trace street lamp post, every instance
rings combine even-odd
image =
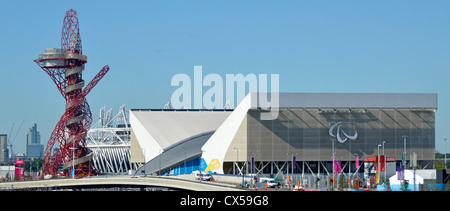
[[[331,156],[332,162],[332,179],[333,183],[332,185],[334,186],[332,186],[334,190],[335,174],[335,158],[334,143],[334,138],[331,139],[332,143],[332,158]]]
[[[160,149],[159,160],[159,174],[158,172],[159,176],[161,176],[161,159],[163,151],[164,150]]]
[[[73,154],[72,152],[73,155],[72,164],[72,179],[74,179],[75,170],[74,167],[74,152],[76,148],[75,147],[73,147],[69,149],[72,149]]]
[[[405,168],[406,166],[406,140],[407,136],[405,135],[401,136],[404,138],[404,150],[402,159],[402,163]]]
[[[186,174],[186,147],[183,147],[184,151],[184,174]]]
[[[386,157],[384,149],[385,149],[384,146],[384,145],[386,142],[387,141],[383,141],[382,144],[382,154],[384,155],[384,159],[383,163],[384,162],[383,164],[385,168],[384,171],[385,172],[384,175],[384,179],[386,182],[387,178],[387,174],[386,171],[387,173],[386,165],[386,161],[387,157]]]
[[[446,141],[449,139],[445,138],[444,139],[444,160],[445,166],[444,164],[445,168],[446,169],[447,169],[447,165],[446,150]]]

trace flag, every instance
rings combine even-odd
[[[374,155],[374,167],[375,171],[378,171],[378,156],[376,155]]]
[[[380,155],[380,171],[383,172],[385,171],[385,155]]]
[[[356,156],[356,162],[355,160],[356,169],[359,169],[359,156]]]
[[[293,163],[292,166],[293,164],[293,169],[296,169],[296,156],[293,156]]]
[[[254,160],[255,162],[254,157],[252,157],[252,161],[251,166],[252,164],[252,170],[254,170],[254,165],[255,164]]]

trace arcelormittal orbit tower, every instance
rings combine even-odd
[[[44,156],[43,171],[44,175],[54,175],[58,173],[58,169],[61,167],[65,174],[69,175],[73,169],[75,176],[82,175],[95,175],[97,173],[91,164],[92,153],[87,149],[85,139],[87,133],[90,127],[92,120],[90,108],[85,97],[110,69],[106,65],[94,78],[90,83],[85,86],[85,82],[82,77],[82,72],[84,71],[87,60],[87,56],[82,54],[82,44],[80,34],[77,12],[71,9],[66,12],[63,23],[61,41],[61,48],[54,48],[46,49],[35,61],[51,78],[66,101],[65,112],[54,129],[47,144]],[[59,149],[53,153],[54,143],[58,143]]]

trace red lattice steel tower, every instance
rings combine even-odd
[[[87,56],[82,54],[82,46],[79,28],[78,16],[75,10],[71,9],[66,12],[63,24],[61,42],[61,49],[52,48],[46,49],[44,53],[40,54],[38,59],[34,60],[51,78],[66,101],[65,112],[54,129],[48,141],[44,155],[43,171],[44,175],[53,175],[58,173],[58,169],[62,166],[64,173],[68,175],[74,167],[75,175],[93,175],[97,174],[94,168],[91,164],[92,153],[90,153],[86,146],[85,138],[91,124],[92,120],[90,109],[85,97],[110,69],[107,65],[98,73],[90,83],[86,87],[81,73],[84,71],[87,60]],[[55,143],[58,143],[59,149],[53,153]]]

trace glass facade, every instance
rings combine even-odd
[[[425,161],[434,160],[435,146],[435,109],[383,108],[347,108],[280,108],[278,118],[274,120],[260,120],[261,109],[250,109],[246,117],[247,130],[247,161],[254,157],[256,161],[291,161],[294,155],[297,161],[331,161],[333,152],[333,141],[336,160],[347,161],[354,161],[357,154],[361,160],[378,155],[378,147],[382,155],[382,147],[377,146],[385,141],[384,148],[387,157],[393,157],[397,160],[401,160],[404,149],[404,137],[406,134],[406,159],[409,160],[411,152],[416,152],[418,161]]]

